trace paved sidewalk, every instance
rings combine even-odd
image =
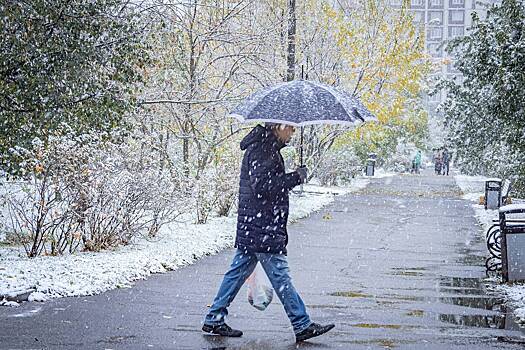
[[[426,173],[420,176],[410,175],[372,180],[368,188],[360,192],[341,197],[332,205],[290,227],[289,260],[295,284],[315,321],[336,323],[334,331],[297,347],[309,349],[524,349],[525,333],[515,325],[510,314],[501,305],[500,299],[485,289],[483,260],[486,252],[482,233],[476,223],[470,204],[462,199],[452,177],[441,177]],[[247,302],[244,288],[231,307],[228,323],[243,330],[245,334],[241,339],[224,339],[206,336],[200,332],[201,322],[233,255],[233,250],[227,250],[218,255],[206,258],[194,265],[166,274],[154,276],[130,289],[116,290],[92,297],[58,299],[43,303],[26,303],[18,308],[0,308],[0,349],[149,349],[296,349],[293,333],[280,303],[275,300],[264,313],[253,309]]]

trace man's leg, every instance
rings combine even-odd
[[[241,250],[237,249],[230,268],[225,274],[221,285],[210,309],[205,318],[204,324],[210,326],[219,326],[225,323],[224,319],[228,313],[227,309],[237,294],[249,275],[253,272],[257,262],[256,256],[252,253],[247,253]]]
[[[281,254],[256,253],[257,258],[264,269],[277,295],[281,301],[290,320],[296,334],[304,330],[310,326],[311,322],[310,318],[306,311],[306,308],[301,298],[293,286],[289,272],[289,268],[286,256]]]

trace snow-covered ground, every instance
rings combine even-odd
[[[138,240],[133,244],[110,251],[95,253],[81,253],[56,257],[46,256],[29,259],[21,248],[0,247],[0,295],[18,295],[24,292],[30,293],[29,300],[44,301],[50,298],[98,294],[111,289],[131,286],[135,280],[143,279],[154,273],[161,273],[193,263],[201,257],[216,253],[223,249],[233,245],[236,225],[236,215],[224,218],[211,218],[206,224],[200,225],[189,223],[175,223],[164,227],[155,240]],[[368,183],[368,179],[356,179],[347,187],[323,187],[315,185],[305,185],[303,194],[292,193],[290,200],[290,222],[296,221],[333,202],[335,196],[364,188]],[[18,306],[16,302],[0,301],[0,305]]]
[[[376,169],[375,169],[373,178],[379,178],[392,177],[397,174],[396,173],[389,171],[386,170],[382,168],[378,168]]]
[[[492,224],[492,220],[498,218],[498,210],[485,210],[483,205],[479,205],[479,198],[484,195],[485,181],[488,178],[481,176],[456,175],[455,178],[456,182],[464,194],[463,198],[473,202],[472,206],[475,212],[475,216],[482,226],[485,233]],[[503,284],[499,284],[495,287],[500,291],[504,293],[507,299],[515,308],[515,315],[520,323],[525,323],[525,284],[515,284],[511,285]]]

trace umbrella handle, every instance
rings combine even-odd
[[[303,151],[303,142],[304,132],[304,128],[305,127],[301,126],[300,135],[300,165],[301,167],[304,166]]]

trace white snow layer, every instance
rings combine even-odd
[[[396,173],[389,171],[386,170],[382,168],[377,168],[379,169],[375,169],[373,178],[381,178],[392,177],[396,175]]]
[[[482,226],[485,233],[488,229],[493,223],[493,219],[498,219],[498,210],[485,210],[483,205],[479,205],[479,198],[484,195],[485,181],[490,178],[479,176],[456,175],[455,178],[457,184],[464,194],[462,198],[474,202],[472,205],[477,219]],[[505,294],[507,299],[515,308],[514,313],[519,323],[524,324],[525,322],[525,284],[514,284],[510,285],[504,284],[499,284],[495,286],[497,289]]]
[[[91,253],[87,252],[61,256],[45,256],[28,259],[22,248],[0,247],[0,295],[16,295],[29,290],[35,291],[28,298],[32,301],[44,301],[50,298],[98,294],[111,289],[131,286],[135,280],[143,279],[154,273],[160,273],[193,263],[198,259],[206,255],[214,254],[225,248],[233,246],[236,227],[236,214],[229,217],[212,218],[205,224],[200,225],[189,223],[175,223],[165,226],[154,240],[139,239],[133,244],[110,251]],[[350,186],[344,188],[326,187],[305,184],[303,195],[292,193],[290,200],[290,222],[307,216],[332,202],[336,194],[343,194],[364,188],[368,183],[368,179],[354,179]],[[16,302],[0,301],[0,305],[19,306]]]

